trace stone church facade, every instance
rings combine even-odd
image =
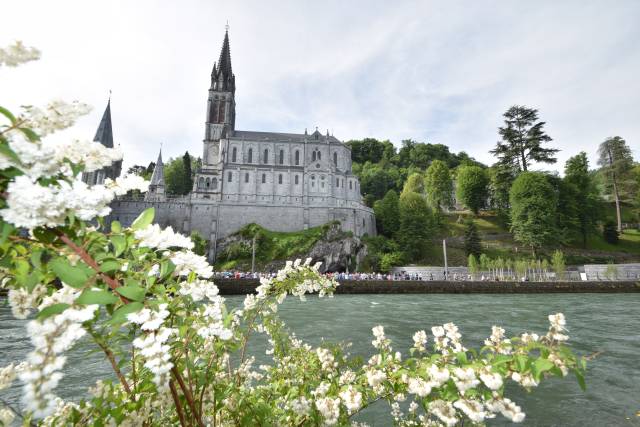
[[[109,220],[118,220],[127,226],[146,208],[153,206],[156,211],[156,222],[162,225],[170,225],[184,234],[196,230],[210,242],[210,258],[215,259],[216,241],[252,222],[274,231],[297,231],[339,220],[343,230],[353,232],[356,236],[375,235],[375,218],[372,210],[363,204],[358,178],[351,172],[351,153],[349,148],[328,132],[280,133],[235,130],[235,77],[232,71],[228,31],[224,39],[219,61],[214,65],[208,94],[202,166],[195,174],[193,191],[187,196],[173,197],[165,195],[162,157],[160,153],[151,181],[150,190],[143,199],[122,198],[113,202]]]

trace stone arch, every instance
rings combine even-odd
[[[254,149],[250,148],[248,150],[248,163],[252,163],[253,157],[253,150]]]
[[[233,147],[232,150],[232,157],[231,161],[235,163],[237,160],[237,147]]]
[[[205,184],[205,181],[203,177],[200,177],[198,180],[198,188],[203,188]]]
[[[263,154],[263,163],[266,164],[268,163],[269,150],[266,148],[265,147]]]
[[[296,150],[295,153],[295,165],[298,166],[299,164],[300,158],[300,154],[299,150]]]
[[[285,150],[281,149],[279,151],[279,164],[284,164],[284,151]]]

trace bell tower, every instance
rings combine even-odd
[[[220,140],[232,135],[235,128],[235,77],[232,70],[228,30],[227,26],[218,63],[214,63],[211,75],[211,85],[209,89],[207,105],[207,112],[205,128],[203,163],[207,165],[215,165],[221,162]]]

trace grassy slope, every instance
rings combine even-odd
[[[627,230],[621,235],[618,245],[606,243],[600,234],[590,236],[585,250],[578,244],[560,248],[567,256],[569,263],[574,264],[615,261],[624,262],[640,262],[640,232],[636,230]],[[485,254],[493,258],[527,258],[531,256],[529,250],[513,240],[507,229],[503,227],[497,217],[489,213],[483,213],[478,217],[473,219],[479,230]],[[470,217],[469,213],[463,212],[446,215],[445,220],[447,231],[441,237],[460,237],[464,235],[464,220]],[[447,250],[449,265],[466,265],[466,257],[463,249],[454,243],[449,245]],[[438,265],[443,265],[443,256],[440,245],[435,245],[423,259],[423,264]],[[631,209],[623,206],[622,212],[623,222],[633,222],[633,213]],[[548,257],[557,248],[553,247],[543,249],[543,254]],[[615,208],[610,206],[606,215],[611,218],[615,218]]]

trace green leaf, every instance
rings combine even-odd
[[[126,239],[124,236],[120,235],[115,235],[111,237],[111,242],[114,248],[114,252],[116,257],[123,253],[126,248]]]
[[[3,244],[7,239],[10,234],[16,229],[13,225],[13,224],[6,222],[3,221],[2,225],[2,229],[0,237],[0,244]]]
[[[134,301],[143,301],[146,294],[145,289],[140,286],[122,286],[117,288],[116,287],[116,292],[128,299]]]
[[[112,260],[108,260],[103,262],[100,264],[100,270],[105,273],[119,270],[120,268],[120,264],[118,261]]]
[[[34,249],[32,254],[30,258],[32,264],[35,268],[40,269],[41,267],[41,260],[43,252],[43,251],[38,249]]]
[[[161,262],[160,267],[160,278],[162,279],[174,271],[176,267],[172,262],[168,260],[165,260]]]
[[[526,356],[522,355],[517,355],[515,358],[516,366],[518,371],[521,372],[525,370],[527,365],[528,359]]]
[[[68,285],[75,288],[79,288],[83,287],[92,275],[90,272],[89,267],[79,262],[76,266],[72,266],[66,258],[56,258],[49,263],[50,268],[56,275],[61,280]]]
[[[40,311],[36,317],[39,320],[43,320],[54,315],[61,313],[69,307],[69,304],[62,303],[58,303],[47,307]]]
[[[467,356],[465,352],[460,352],[456,354],[456,357],[459,362],[466,365],[468,362]]]
[[[26,128],[20,127],[19,130],[32,142],[36,142],[40,140],[40,136],[30,128]]]
[[[111,231],[114,233],[119,233],[122,231],[122,227],[119,221],[113,221],[111,224]]]
[[[586,391],[586,383],[584,377],[584,373],[583,375],[582,371],[576,369],[575,371],[574,371],[579,385],[583,391]]]
[[[112,292],[104,290],[85,290],[75,301],[76,303],[86,305],[94,304],[105,305],[116,303],[119,300]]]
[[[139,230],[144,228],[151,224],[154,218],[155,214],[155,209],[152,207],[143,211],[136,219],[132,224],[131,228],[134,230]]]
[[[8,118],[12,125],[13,125],[16,123],[16,119],[14,115],[7,109],[1,106],[0,107],[0,114],[1,114]]]
[[[538,358],[534,363],[534,368],[539,372],[544,372],[549,370],[555,366],[555,364],[547,359],[542,358]]]
[[[140,310],[145,306],[140,302],[134,302],[127,304],[120,307],[114,312],[111,319],[108,323],[115,324],[119,324],[123,323],[127,320],[126,316],[131,313],[134,313]]]

